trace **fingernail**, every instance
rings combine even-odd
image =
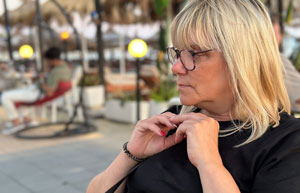
[[[166,136],[166,134],[162,131],[160,131],[162,136]]]
[[[173,124],[174,127],[177,128],[177,125]]]

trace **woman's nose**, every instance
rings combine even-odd
[[[173,74],[177,75],[178,74],[186,74],[187,72],[187,71],[184,67],[184,66],[181,61],[179,57],[172,66],[171,71],[172,69]]]

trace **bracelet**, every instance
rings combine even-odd
[[[133,159],[134,161],[141,162],[147,159],[145,158],[139,158],[130,153],[130,152],[127,148],[127,146],[128,142],[125,142],[123,146],[124,153],[127,154],[129,158]]]

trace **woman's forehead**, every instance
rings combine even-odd
[[[209,49],[210,49],[212,48],[207,46],[196,44],[198,43],[191,42],[193,43],[184,43],[180,45],[176,46],[174,45],[175,47],[181,50],[184,49],[199,51]]]

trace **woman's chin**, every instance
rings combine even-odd
[[[189,97],[186,97],[180,96],[180,101],[182,105],[189,106],[193,106],[196,104],[194,103],[193,102]]]

